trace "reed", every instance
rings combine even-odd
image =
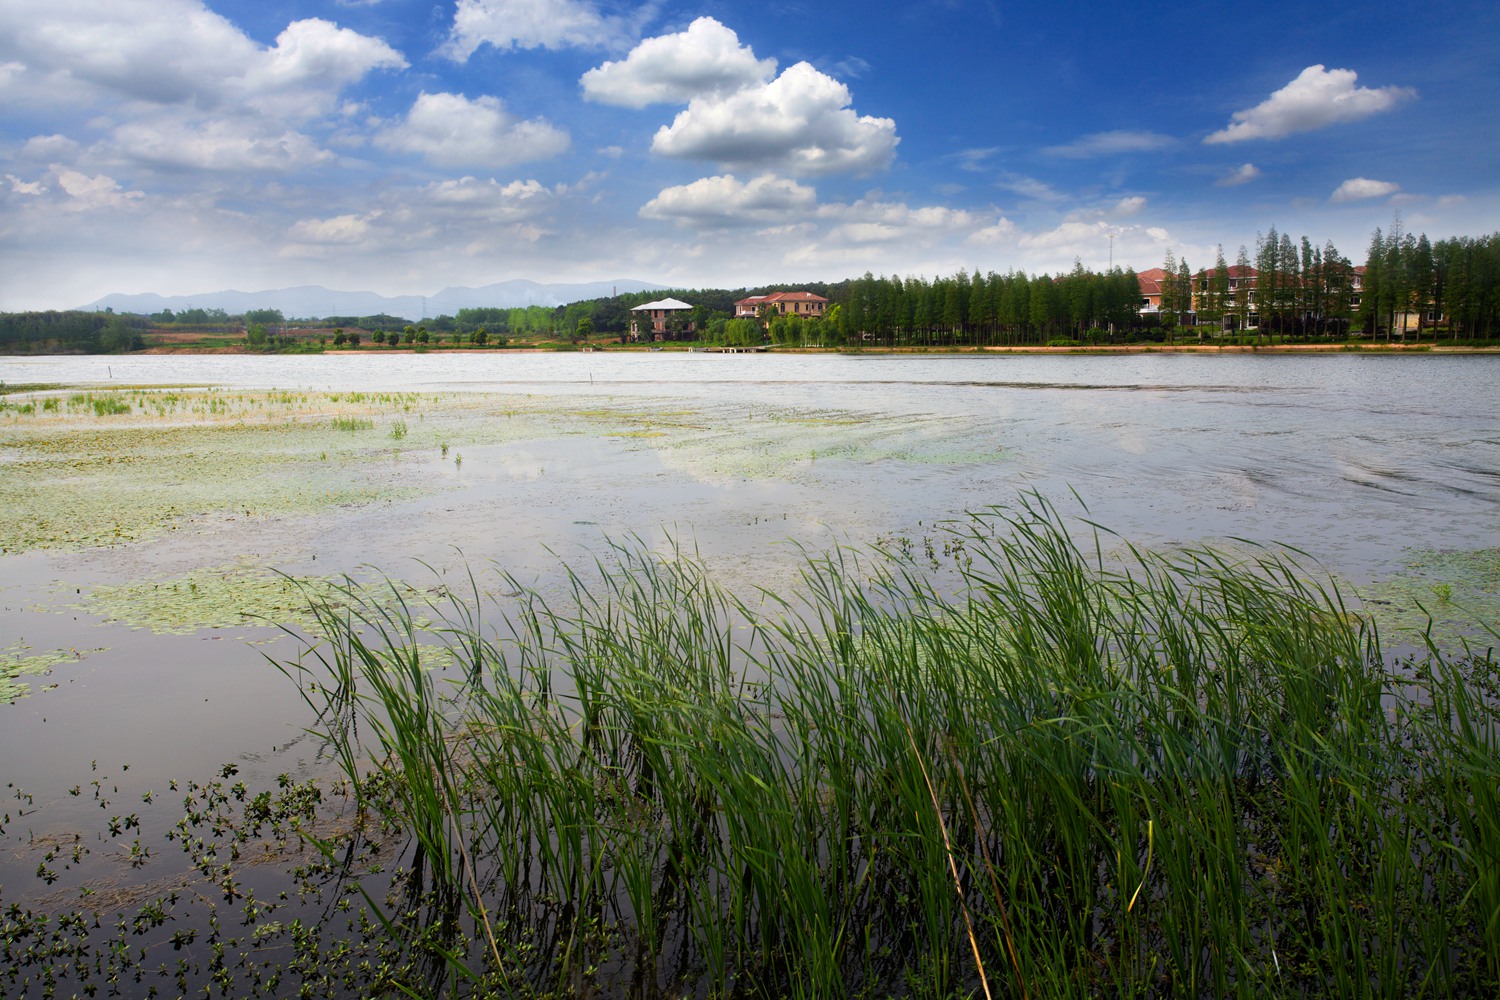
[[[966,555],[955,587],[885,552],[808,552],[796,594],[738,596],[720,587],[693,554],[617,546],[553,600],[508,579],[494,601],[474,585],[418,609],[350,587],[338,602],[314,602],[326,640],[290,667],[325,720],[320,729],[373,810],[411,834],[413,880],[446,890],[442,961],[412,993],[818,997],[877,996],[1408,996],[1491,995],[1500,983],[1500,733],[1493,655],[1432,648],[1421,662],[1387,662],[1373,628],[1296,552],[1235,560],[1208,548],[1161,554],[1138,550],[1096,529],[1079,544],[1052,506],[1034,495],[949,528]]]

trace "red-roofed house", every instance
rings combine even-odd
[[[1138,311],[1142,314],[1154,314],[1160,311],[1163,281],[1167,276],[1164,269],[1157,267],[1138,272],[1137,277],[1142,300]]]
[[[735,302],[735,318],[755,318],[763,316],[765,311],[775,309],[783,315],[795,315],[804,318],[821,318],[825,313],[830,300],[806,291],[780,292],[746,298]]]

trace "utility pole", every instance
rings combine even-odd
[[[1109,242],[1109,270],[1113,271],[1113,243],[1115,239],[1115,234],[1110,233],[1106,235]]]

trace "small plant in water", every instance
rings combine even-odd
[[[392,425],[390,429],[389,436],[395,440],[402,440],[407,436],[408,428],[404,419],[398,419]]]

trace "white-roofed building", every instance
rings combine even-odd
[[[634,341],[647,336],[656,341],[675,339],[679,336],[696,333],[696,325],[688,315],[695,307],[672,297],[638,305],[632,309],[631,334]]]

